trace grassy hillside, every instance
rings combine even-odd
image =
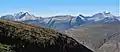
[[[15,22],[3,20],[0,20],[0,43],[9,47],[6,49],[9,50],[9,49],[16,52],[42,52],[40,51],[45,52],[93,52],[84,46],[80,44],[75,40],[72,38],[60,33],[56,32],[53,30],[46,28],[41,27],[33,26],[29,24]],[[0,48],[2,47],[1,45]],[[3,50],[4,52],[4,49]]]
[[[84,25],[78,28],[74,29],[67,30],[65,33],[69,35],[68,36],[72,37],[89,48],[97,52],[97,51],[101,52],[105,52],[103,51],[108,52],[113,52],[114,50],[118,50],[116,45],[117,41],[119,44],[120,37],[119,39],[120,35],[120,24],[116,23],[99,23],[95,24],[90,24]]]
[[[14,52],[14,51],[10,49],[12,48],[11,45],[1,44],[0,42],[0,52]]]

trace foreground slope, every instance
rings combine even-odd
[[[90,24],[84,25],[79,28],[67,30],[65,33],[69,36],[74,38],[75,39],[89,48],[96,52],[112,52],[119,51],[120,48],[119,47],[120,43],[119,45],[120,37],[119,39],[120,35],[120,24],[118,23],[98,23],[94,24]]]
[[[17,52],[41,52],[39,51],[46,52],[93,52],[84,46],[80,44],[75,40],[72,38],[60,33],[56,32],[53,30],[41,27],[33,26],[29,24],[15,22],[3,20],[0,20],[0,43],[4,44],[11,45],[12,48],[10,49]]]

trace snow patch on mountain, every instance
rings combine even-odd
[[[32,15],[27,12],[20,12],[20,13],[13,15],[17,18],[16,21],[20,21],[29,20],[36,20],[37,18],[33,15]]]

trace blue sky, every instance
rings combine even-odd
[[[76,15],[81,14],[85,15],[89,16],[87,15],[92,15],[96,13],[105,11],[109,11],[113,14],[115,15],[119,15],[120,11],[119,10],[119,3],[120,1],[118,0],[0,0],[0,16],[3,15],[8,14],[12,14],[17,13],[21,11],[28,11],[28,12],[37,16],[47,16],[62,15]]]

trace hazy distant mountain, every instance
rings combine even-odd
[[[116,16],[112,15],[110,12],[106,11],[102,13],[98,13],[94,15],[89,18],[86,19],[91,20],[98,21],[108,17],[109,18],[116,18]]]
[[[47,27],[60,31],[68,30],[69,29],[78,27],[85,24],[88,24],[93,23],[91,24],[95,23],[99,23],[97,22],[102,23],[107,23],[114,22],[119,23],[120,19],[120,17],[112,15],[110,12],[106,11],[102,13],[98,13],[92,16],[84,16],[80,14],[81,15],[76,16],[66,15],[54,16],[45,18],[35,17],[35,16],[30,14],[27,12],[21,12],[14,15],[6,15],[1,17],[1,19],[10,20],[16,21],[20,21],[30,23],[38,26],[42,26]]]
[[[21,12],[13,15],[6,15],[1,17],[1,19],[9,20],[16,21],[23,21],[28,20],[32,20],[41,19],[36,17],[35,16],[30,14],[27,12]]]
[[[1,19],[8,20],[15,21],[16,18],[12,15],[4,15],[6,16],[1,16]]]

